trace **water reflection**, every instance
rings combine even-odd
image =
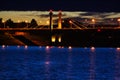
[[[90,58],[90,79],[88,80],[95,80],[95,73],[96,75],[95,68],[95,60],[96,56],[95,49],[94,47],[91,47]]]
[[[28,49],[28,46],[26,45],[23,47],[26,49]]]
[[[67,48],[69,49],[68,52],[69,52],[68,57],[67,70],[67,79],[70,80],[72,79],[72,74],[73,74],[72,70],[73,66],[72,63],[72,48],[70,47]]]
[[[120,80],[120,48],[117,48],[116,53],[115,68],[115,80]]]
[[[43,46],[33,47],[29,46],[29,48],[25,49],[25,46],[19,46],[21,47],[15,46],[11,46],[7,47],[7,46],[3,48],[1,45],[0,50],[0,80],[24,80],[31,80],[29,79],[36,80],[120,80],[120,48],[111,48],[113,49],[107,48],[97,48],[93,47],[89,48],[84,48],[64,47],[60,46],[58,47],[49,47],[51,46],[41,47]]]
[[[46,50],[45,59],[45,78],[46,80],[50,80],[50,73],[51,75],[50,70],[50,66],[51,68],[50,63],[50,47],[48,46],[46,46],[45,52]]]

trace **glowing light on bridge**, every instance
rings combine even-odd
[[[119,28],[120,26],[120,18],[116,20],[118,21],[119,24]]]
[[[62,12],[60,10],[58,16],[59,16],[58,23],[58,29],[62,29],[62,18],[61,20]]]
[[[92,19],[93,28],[95,28],[95,24],[96,20],[94,19]]]
[[[116,21],[120,22],[120,18]]]
[[[19,23],[20,23],[20,20],[16,21]]]
[[[92,19],[92,22],[95,22],[95,19]]]
[[[2,20],[2,24],[3,23],[6,21]]]
[[[26,27],[28,28],[28,21],[26,19],[25,22],[27,25]]]
[[[72,24],[72,21],[70,19],[69,23]]]
[[[4,29],[5,27],[5,21],[3,19],[2,22],[4,25]]]
[[[73,23],[70,19],[69,21],[71,29],[72,27],[72,23]]]

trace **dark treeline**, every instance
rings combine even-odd
[[[15,22],[11,19],[9,19],[5,21],[2,20],[4,19],[0,18],[0,28],[30,28],[38,26],[37,21],[34,19],[32,19],[30,23],[28,22],[23,21],[21,22]]]
[[[5,21],[4,22],[2,18],[0,18],[0,28],[49,28],[49,25],[38,25],[37,21],[34,19],[33,18],[30,22],[26,21],[19,22],[15,22],[11,19],[9,19]],[[67,18],[69,19],[64,19],[64,22],[62,22],[62,28],[79,28],[77,27],[84,28],[94,28],[92,27],[97,28],[103,28],[107,27],[105,28],[112,27],[119,27],[120,25],[120,23],[111,25],[112,24],[106,24],[98,23],[100,24],[96,23],[94,24],[86,23],[82,22],[84,21],[72,21],[73,20],[71,19]],[[58,27],[58,24],[54,24],[53,27],[56,28]],[[59,21],[57,20],[53,22],[57,23]],[[70,21],[71,21],[73,22],[71,24]]]

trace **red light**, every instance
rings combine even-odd
[[[60,13],[63,11],[59,10],[59,14]]]
[[[53,12],[53,10],[50,10],[50,12]]]
[[[98,29],[97,32],[100,32],[101,30],[102,29]]]

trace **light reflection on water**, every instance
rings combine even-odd
[[[120,80],[120,49],[118,48],[97,48],[93,47],[89,48],[74,48],[70,46],[68,47],[51,47],[47,46],[45,47],[39,46],[41,47],[33,46],[26,46],[28,47],[22,46],[5,46],[5,45],[0,47],[0,80],[10,80],[14,79],[19,80],[23,79],[26,80],[68,80]]]
[[[116,53],[115,68],[115,79],[113,80],[120,80],[120,48],[117,48]]]

